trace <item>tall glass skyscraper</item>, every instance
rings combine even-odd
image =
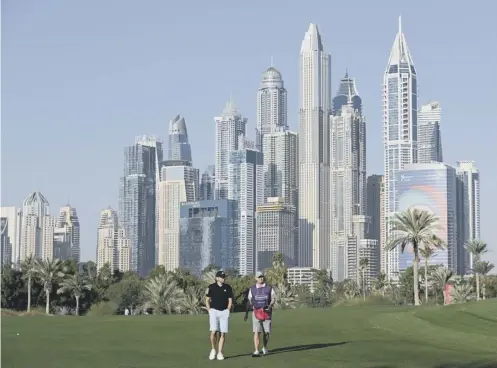
[[[156,240],[156,195],[157,181],[160,174],[157,172],[159,165],[158,159],[162,158],[162,145],[151,144],[156,140],[148,137],[137,137],[134,145],[125,148],[124,157],[124,166],[123,175],[120,182],[119,203],[119,221],[131,243],[131,270],[138,273],[144,277],[155,267]]]
[[[355,82],[355,78],[349,77],[348,70],[342,80],[341,78],[340,85],[338,91],[336,95],[333,99],[333,114],[335,115],[341,108],[349,103],[349,99],[351,95],[352,104],[353,108],[362,114],[362,100],[358,93]]]
[[[397,182],[396,211],[401,212],[414,208],[431,213],[439,218],[438,224],[441,228],[434,233],[447,244],[447,248],[438,250],[429,260],[429,265],[437,265],[441,264],[457,272],[458,257],[457,242],[457,215],[456,170],[451,166],[440,163],[432,163],[430,164],[411,164],[405,165],[403,170],[398,170],[396,178]],[[399,257],[399,271],[403,271],[412,265],[413,259],[412,246],[409,245]]]
[[[442,145],[440,125],[441,115],[440,103],[432,101],[420,107],[418,114],[418,163],[443,162]]]
[[[396,177],[399,171],[403,169],[406,164],[417,162],[417,139],[418,135],[417,124],[418,99],[417,94],[417,76],[413,60],[409,51],[405,37],[402,31],[401,20],[399,16],[399,26],[385,71],[383,85],[383,113],[385,184],[384,212],[386,224],[386,230],[387,238],[389,233],[388,222],[395,212],[397,199]],[[395,249],[386,253],[385,271],[389,279],[397,276],[399,269],[399,250]]]
[[[330,154],[329,131],[329,117],[331,113],[331,56],[324,51],[321,37],[317,25],[311,23],[302,42],[300,54],[300,90],[299,179],[299,265],[305,267],[313,267],[319,269],[329,269],[331,264],[330,229]]]
[[[257,95],[257,113],[256,146],[259,151],[262,151],[263,137],[264,135],[275,131],[288,130],[287,119],[287,92],[285,88],[281,74],[272,64],[263,74],[261,83]]]
[[[192,162],[192,158],[191,147],[189,142],[186,124],[185,119],[178,114],[176,117],[169,122],[169,131],[168,160],[180,160],[185,161]]]

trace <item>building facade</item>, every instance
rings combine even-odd
[[[263,74],[261,83],[257,95],[257,118],[256,141],[256,147],[260,152],[262,149],[264,135],[276,131],[288,130],[287,119],[287,94],[281,74],[272,64]]]
[[[246,148],[230,152],[229,161],[228,199],[236,201],[237,205],[236,209],[237,213],[237,248],[236,268],[241,275],[247,275],[255,272],[256,231],[256,210],[257,206],[263,204],[264,199],[263,174],[263,162],[262,153],[258,151]]]
[[[331,118],[330,138],[331,150],[331,186],[330,190],[331,206],[331,266],[334,280],[342,281],[348,277],[347,253],[348,237],[354,235],[353,216],[366,214],[366,127],[364,118],[359,110],[355,109],[353,105],[353,94],[349,91],[348,103],[342,106]],[[364,239],[364,234],[359,235]]]
[[[331,112],[331,56],[324,51],[321,37],[317,25],[310,24],[301,45],[300,56],[300,110],[299,133],[299,239],[299,265],[305,267],[312,267],[320,269],[330,269],[330,234],[330,184],[329,119]]]
[[[460,252],[459,257],[459,265],[458,274],[467,274],[474,268],[473,256],[465,250],[465,246],[468,241],[481,239],[480,236],[480,180],[479,171],[474,161],[461,161],[457,163],[456,171],[457,173],[457,186],[458,206],[457,210],[458,218],[458,248]]]
[[[247,119],[242,117],[232,99],[230,99],[220,116],[215,118],[216,128],[216,150],[215,173],[215,199],[228,199],[228,182],[229,162],[230,152],[240,149],[239,145],[241,141],[240,137],[246,137],[246,129]]]
[[[162,145],[153,137],[142,136],[136,138],[134,146],[125,147],[124,158],[124,168],[120,183],[118,216],[120,223],[131,242],[131,270],[144,277],[155,267],[156,259],[156,221],[158,217],[156,210],[156,194],[158,181],[160,177],[158,160],[162,158]]]
[[[10,260],[5,259],[6,262],[12,264],[15,268],[19,267],[20,257],[20,240],[21,236],[22,210],[12,206],[13,207],[1,207],[0,212],[0,218],[3,218],[2,223],[3,234],[5,243],[4,244],[6,250],[3,256],[7,257],[6,254],[10,254]]]
[[[404,169],[398,172],[397,198],[396,207],[397,212],[403,212],[411,208],[416,208],[430,213],[438,217],[438,224],[441,228],[434,232],[446,245],[446,249],[437,250],[427,263],[431,265],[443,265],[456,272],[458,263],[457,236],[457,216],[456,171],[453,167],[440,163],[432,163],[430,164],[413,164],[405,165]],[[408,245],[399,258],[399,271],[403,271],[412,265],[413,259],[412,246]]]
[[[295,257],[296,240],[295,233],[296,233],[295,224],[296,215],[294,206],[287,204],[283,198],[274,197],[276,198],[268,198],[266,203],[257,206],[257,212],[256,217],[257,221],[256,232],[256,261],[255,270],[263,270],[272,267],[272,262],[275,254],[280,253],[283,255],[285,266],[290,267],[296,266]]]
[[[187,161],[192,163],[192,158],[191,147],[189,142],[187,129],[186,125],[185,120],[182,116],[178,114],[169,123],[169,129],[168,134],[169,138],[168,153],[168,160],[178,160]]]
[[[199,200],[213,200],[215,196],[215,166],[210,164],[201,176],[200,187]]]
[[[44,223],[44,217],[50,216],[50,208],[49,203],[43,195],[39,192],[33,192],[23,201],[20,240],[20,253],[19,260],[21,262],[32,256],[38,259],[44,259],[44,249],[50,248],[50,244],[44,244],[44,239],[48,239],[43,235]]]
[[[159,217],[158,221],[159,227],[159,234],[158,265],[163,265],[167,271],[172,271],[178,268],[180,263],[180,255],[179,251],[180,241],[180,211],[181,203],[195,201],[198,199],[199,182],[199,170],[190,166],[188,161],[167,161],[162,164],[161,182],[159,184]]]
[[[197,276],[201,276],[203,270],[210,265],[215,265],[221,269],[234,269],[237,265],[235,260],[239,256],[233,252],[237,248],[236,229],[236,202],[229,200],[203,200],[195,202],[186,202],[182,203],[180,211],[180,243],[179,250],[180,268],[188,270]]]
[[[403,169],[405,165],[417,162],[417,138],[418,134],[417,125],[418,102],[417,91],[417,74],[401,25],[401,21],[399,17],[399,26],[385,71],[383,83],[383,127],[384,143],[385,205],[384,217],[387,238],[389,233],[389,220],[394,215],[397,201],[396,177],[399,171]],[[397,248],[385,253],[385,271],[388,279],[397,278],[399,270],[399,251]]]
[[[78,263],[80,262],[80,224],[76,209],[68,204],[61,208],[57,219],[55,232],[57,235],[57,242],[54,243],[54,247],[57,247],[56,258],[63,260],[67,259],[71,259]],[[59,255],[59,249],[60,239],[61,243],[69,245],[69,252],[65,253],[62,248]]]
[[[441,114],[440,102],[433,101],[421,106],[418,114],[418,163],[443,162],[442,143],[440,126]]]

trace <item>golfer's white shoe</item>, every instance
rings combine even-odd
[[[268,351],[266,347],[263,347],[262,350],[263,355],[267,355],[268,353]]]
[[[220,352],[217,354],[217,360],[223,360],[225,359],[223,354]]]
[[[216,359],[216,350],[214,349],[212,349],[209,355],[209,360],[213,360]]]

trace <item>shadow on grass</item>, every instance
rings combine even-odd
[[[479,362],[463,363],[454,363],[440,364],[433,367],[435,368],[497,368],[497,361],[492,362],[486,361],[477,361]]]
[[[270,350],[268,355],[280,354],[283,353],[299,351],[304,351],[313,350],[331,347],[342,345],[346,344],[348,342],[340,342],[336,343],[326,343],[318,344],[298,345],[279,348],[271,349]],[[247,356],[251,356],[253,354],[242,354],[226,357],[226,359],[230,358],[234,358]]]

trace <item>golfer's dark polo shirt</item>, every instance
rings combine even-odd
[[[206,294],[206,296],[211,298],[210,304],[211,308],[221,311],[227,309],[229,304],[229,298],[233,298],[233,291],[230,285],[224,284],[220,286],[216,283],[214,283],[209,285]]]

